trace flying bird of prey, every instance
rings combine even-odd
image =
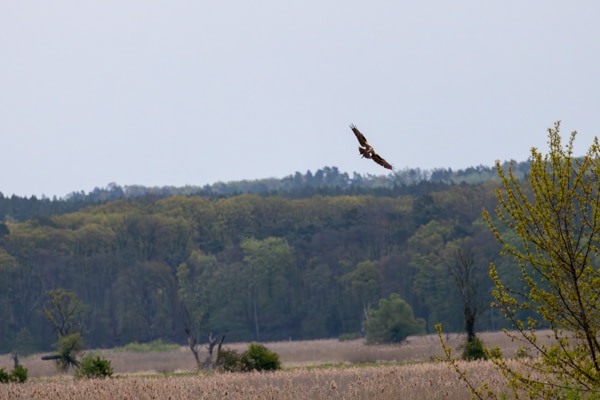
[[[358,130],[354,124],[351,124],[350,127],[355,135],[360,145],[359,152],[362,156],[364,158],[372,159],[373,161],[387,169],[393,170],[392,164],[390,164],[378,154],[376,153],[374,149],[367,141],[364,135]]]

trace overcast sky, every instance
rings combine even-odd
[[[565,139],[570,131],[578,130],[577,148],[583,152],[600,131],[600,2],[590,0],[577,2],[538,0],[483,1],[284,0],[250,1],[80,1],[4,1],[0,7],[0,190],[3,194],[60,196],[109,184],[159,186],[205,185],[219,181],[279,177],[333,165],[348,173],[383,174],[389,172],[358,155],[356,140],[347,125],[354,122],[378,152],[397,168],[462,168],[483,164],[491,167],[496,159],[526,161],[532,145],[546,150],[546,129],[561,119]]]

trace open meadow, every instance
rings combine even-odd
[[[113,398],[134,399],[336,399],[469,399],[469,390],[456,374],[447,364],[434,359],[443,353],[436,335],[411,337],[401,345],[366,346],[359,340],[341,342],[335,339],[308,341],[266,343],[267,347],[280,355],[284,370],[271,373],[194,373],[195,364],[191,352],[184,347],[167,352],[116,352],[112,350],[99,350],[94,352],[111,361],[114,372],[113,379],[101,380],[76,381],[71,376],[58,373],[52,362],[40,361],[40,354],[22,359],[22,364],[30,370],[28,383],[0,385],[0,399],[84,399],[88,400]],[[502,392],[505,382],[500,372],[495,370],[491,362],[480,361],[461,364],[475,382],[487,382],[493,391]],[[514,355],[518,346],[500,332],[479,334],[487,347],[500,347],[508,358]],[[449,334],[446,339],[456,352],[465,339],[463,335]],[[0,359],[0,366],[8,370],[12,368],[11,355],[2,355]],[[242,351],[248,346],[244,343],[224,344],[229,348]]]

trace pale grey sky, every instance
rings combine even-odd
[[[600,1],[492,1],[276,0],[256,1],[106,1],[4,1],[0,7],[0,128],[2,168],[0,190],[3,194],[63,196],[73,191],[87,191],[115,182],[121,185],[203,185],[221,181],[278,177],[334,165],[342,171],[385,175],[387,171],[367,160],[361,160],[349,124],[354,122],[379,152],[397,168],[463,168],[481,164],[491,166],[496,159],[525,161],[531,146],[546,147],[546,129],[560,118],[565,136],[574,129],[582,152],[600,132]]]

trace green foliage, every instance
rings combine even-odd
[[[28,369],[21,365],[19,365],[11,371],[11,381],[17,383],[25,383],[28,377]]]
[[[252,183],[210,188],[210,192],[227,196],[200,195],[189,187],[177,193],[176,188],[151,189],[138,187],[102,189],[89,196],[74,193],[73,201],[94,198],[95,204],[77,211],[60,202],[35,202],[49,206],[38,218],[22,220],[13,216],[23,204],[10,200],[11,207],[0,208],[8,233],[0,237],[0,308],[6,312],[0,320],[0,352],[10,353],[15,347],[15,338],[21,326],[29,330],[35,351],[46,350],[56,338],[50,337],[40,320],[45,316],[30,313],[38,308],[40,289],[62,287],[65,292],[75,293],[86,308],[86,313],[51,313],[58,335],[78,331],[85,335],[86,345],[92,348],[120,346],[136,341],[144,343],[160,338],[167,340],[182,340],[182,305],[190,310],[192,332],[227,332],[230,341],[306,339],[336,337],[345,332],[360,332],[366,312],[380,300],[395,292],[408,301],[418,315],[431,324],[441,320],[454,332],[464,325],[455,286],[445,272],[445,247],[463,237],[473,237],[474,253],[488,260],[498,252],[492,235],[474,227],[481,225],[479,209],[492,206],[494,182],[476,185],[449,185],[425,182],[407,186],[396,184],[406,179],[417,183],[423,174],[399,171],[388,178],[364,179],[352,189],[347,185],[356,177],[349,177],[330,167],[316,175],[308,174],[262,189],[265,195],[243,194]],[[482,317],[480,329],[497,329],[500,319]],[[307,183],[313,190],[289,193],[296,181]],[[490,280],[481,282],[482,300],[488,305]],[[457,178],[454,171],[437,171],[445,177]],[[62,310],[70,310],[68,302],[56,302]],[[52,310],[52,301],[47,301],[45,309]],[[70,316],[63,327],[61,316]],[[322,187],[331,183],[339,187]]]
[[[489,355],[487,355],[482,341],[475,335],[471,340],[466,342],[463,349],[462,355],[462,359],[471,361],[472,360],[487,359]]]
[[[281,369],[281,363],[278,354],[270,350],[261,344],[255,343],[250,343],[245,353],[239,354],[234,350],[222,348],[219,353],[217,365],[219,369],[230,372],[270,371]]]
[[[113,372],[110,361],[99,356],[93,356],[92,354],[88,354],[81,359],[80,368],[75,371],[75,379],[96,379],[109,378],[112,376]]]
[[[576,133],[572,133],[568,142],[563,146],[559,132],[560,123],[556,122],[554,129],[549,129],[549,151],[545,156],[534,147],[531,151],[531,170],[526,184],[518,181],[510,168],[506,171],[498,165],[497,169],[502,182],[502,190],[498,191],[498,205],[495,219],[485,213],[488,224],[504,249],[504,253],[515,261],[520,269],[521,286],[512,286],[503,279],[493,263],[489,269],[496,288],[494,292],[495,304],[513,324],[517,331],[515,338],[522,341],[527,348],[540,356],[532,359],[518,358],[542,375],[542,379],[533,379],[513,371],[501,362],[497,363],[508,375],[513,387],[525,389],[537,396],[549,398],[560,395],[563,386],[585,393],[592,393],[600,391],[600,298],[597,293],[600,282],[599,252],[600,232],[600,144],[596,137],[584,156],[577,158],[572,155]],[[554,343],[549,345],[540,342],[535,331],[540,326],[550,326]]]
[[[242,362],[242,355],[236,351],[231,349],[223,348],[219,350],[218,357],[217,368],[224,371],[231,372],[242,372],[244,369],[244,365]]]
[[[267,308],[269,313],[268,319],[275,324],[279,321],[285,321],[290,310],[291,305],[287,294],[291,286],[288,278],[290,269],[294,264],[292,249],[284,238],[268,237],[262,240],[251,238],[244,239],[240,245],[244,255],[244,268],[239,277],[246,283],[248,288],[247,293],[250,300],[248,314],[252,315],[254,328],[254,340],[261,340],[261,330],[265,327],[266,323],[264,315]],[[295,333],[288,328],[280,325],[279,329],[283,335],[290,336]]]
[[[0,368],[0,383],[9,383],[10,381],[10,374],[7,372],[6,372],[4,368]]]
[[[219,356],[217,360],[217,368],[223,371],[232,372],[240,372],[244,371],[244,365],[242,362],[242,355],[236,351],[225,347],[219,350]]]
[[[28,376],[28,372],[27,368],[26,368],[21,365],[19,365],[11,371],[11,373],[6,372],[4,368],[0,368],[0,383],[22,383],[26,382]]]
[[[461,321],[454,316],[460,316],[462,312],[455,283],[447,265],[454,259],[453,250],[454,244],[451,240],[453,235],[454,222],[450,220],[446,221],[436,219],[421,225],[408,240],[410,263],[415,269],[415,276],[413,282],[413,289],[419,301],[427,310],[427,322],[430,326],[441,321],[446,326],[454,326],[458,329],[462,327]]]
[[[69,354],[73,355],[79,353],[83,346],[83,342],[81,336],[79,332],[77,332],[64,336],[59,339],[58,346],[58,354],[65,355]]]
[[[197,337],[201,328],[204,328],[208,316],[211,309],[211,293],[210,288],[215,286],[215,276],[218,265],[217,258],[213,255],[207,255],[199,250],[194,250],[186,260],[178,266],[177,271],[178,294],[183,307],[185,324],[191,335]]]
[[[346,291],[354,301],[356,305],[357,314],[362,315],[366,318],[372,304],[376,302],[381,296],[381,274],[377,268],[377,263],[373,261],[364,261],[357,264],[354,270],[342,276],[340,280]]]
[[[269,371],[281,369],[281,363],[278,354],[270,350],[263,345],[258,343],[251,343],[246,351],[242,356],[242,361],[245,366],[246,370]]]
[[[498,347],[493,347],[488,350],[488,358],[492,358],[499,359],[503,357],[501,349]]]
[[[76,359],[83,346],[83,342],[79,332],[75,332],[60,338],[58,344],[57,352],[60,357],[57,360],[57,364],[60,370],[67,371],[69,368],[78,367],[80,362]]]
[[[135,352],[139,353],[152,352],[167,352],[177,350],[181,347],[177,344],[171,343],[165,343],[162,339],[158,339],[153,341],[145,343],[132,342],[126,345],[114,348],[114,351],[119,352]]]
[[[48,291],[49,301],[42,311],[43,314],[59,338],[69,335],[73,333],[82,331],[85,325],[85,318],[88,312],[88,308],[77,295],[75,292],[68,291],[61,288]]]
[[[399,343],[405,340],[410,335],[425,334],[425,321],[419,318],[415,318],[411,306],[397,294],[393,292],[388,299],[380,299],[378,308],[369,312],[369,319],[365,321],[366,339],[366,344],[391,343]]]
[[[506,333],[513,339],[522,343],[515,360],[520,366],[511,365],[499,354],[491,359],[508,379],[508,386],[515,398],[525,393],[531,398],[595,398],[600,391],[600,298],[597,291],[600,284],[599,250],[600,234],[600,143],[596,137],[584,156],[576,158],[573,154],[576,132],[572,133],[567,143],[563,146],[560,134],[560,122],[548,130],[549,150],[545,156],[535,148],[531,149],[530,171],[526,181],[521,181],[510,164],[506,169],[498,162],[496,166],[502,187],[497,190],[498,205],[494,216],[484,211],[484,217],[496,239],[503,247],[502,255],[510,260],[503,270],[493,262],[490,266],[490,276],[494,283],[494,304],[512,324],[515,333]],[[437,325],[438,334],[447,360],[469,387],[473,395],[479,398],[496,397],[483,386],[476,388],[456,362],[441,335],[441,326]],[[544,340],[540,340],[536,331],[540,327],[551,329],[552,333]]]

